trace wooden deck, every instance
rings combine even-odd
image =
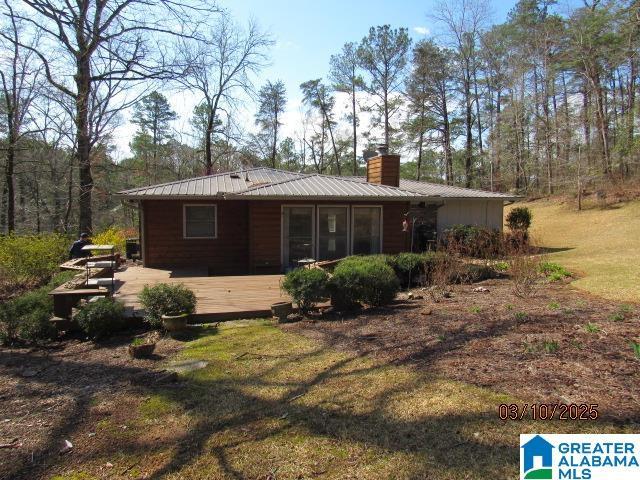
[[[184,269],[168,270],[148,268],[137,266],[126,266],[115,274],[116,286],[115,297],[124,302],[130,315],[141,315],[141,306],[137,297],[145,285],[153,285],[159,283],[181,283],[193,290],[197,298],[196,321],[213,321],[270,316],[270,305],[276,302],[290,300],[287,296],[281,293],[280,287],[281,275],[212,276],[207,276],[204,269]]]

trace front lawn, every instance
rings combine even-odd
[[[607,390],[626,378],[628,394],[637,398],[637,362],[629,352],[602,351],[612,363],[599,367],[596,346],[622,337],[624,329],[636,331],[635,311],[623,320],[610,319],[604,306],[578,297],[572,305],[559,292],[553,305],[544,304],[557,323],[576,326],[574,332],[550,329],[551,320],[540,321],[541,328],[559,336],[557,353],[527,349],[523,342],[505,351],[499,343],[536,334],[536,324],[518,316],[518,326],[507,320],[523,309],[489,281],[490,293],[472,293],[469,287],[459,287],[452,298],[428,307],[426,299],[411,300],[353,319],[297,323],[282,327],[265,320],[231,322],[198,333],[198,338],[184,342],[166,340],[161,343],[157,360],[129,360],[124,352],[125,340],[112,342],[96,349],[73,343],[46,353],[0,350],[1,398],[11,398],[0,431],[0,440],[14,435],[27,444],[33,431],[41,432],[33,444],[10,450],[11,460],[0,463],[0,477],[74,479],[113,478],[267,479],[354,478],[504,479],[518,476],[518,433],[634,432],[637,427],[637,408],[624,409],[622,419],[608,400]],[[498,418],[499,404],[562,400],[604,402],[601,418],[595,421],[503,421]],[[511,388],[491,382],[486,370],[492,353],[501,369],[510,364],[497,356],[528,358],[533,374]],[[585,331],[581,317],[596,306],[603,308],[599,334]],[[585,369],[576,385],[543,381],[557,377],[564,368],[573,373]],[[566,352],[577,338],[594,355],[567,357]],[[181,371],[175,383],[163,373],[152,373],[164,367]],[[72,451],[59,456],[60,443],[67,438],[74,446]],[[527,314],[539,315],[546,298]],[[581,389],[589,378],[596,389]],[[406,335],[408,322],[416,333]],[[469,368],[478,353],[474,372]]]

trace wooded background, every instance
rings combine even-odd
[[[492,25],[487,2],[480,0],[454,0],[440,3],[430,18],[443,34],[413,44],[406,28],[375,26],[364,39],[345,39],[344,48],[328,59],[328,78],[311,78],[300,86],[305,106],[293,136],[282,136],[287,94],[283,81],[274,78],[255,85],[273,44],[272,36],[254,23],[241,23],[210,1],[175,2],[156,0],[79,0],[73,4],[60,0],[3,0],[0,33],[0,156],[3,175],[0,200],[0,232],[91,231],[111,225],[134,225],[135,210],[123,207],[113,195],[117,190],[262,164],[275,168],[345,175],[363,175],[365,160],[377,143],[384,142],[403,155],[403,177],[526,195],[594,190],[636,179],[640,167],[636,102],[640,40],[640,1],[587,1],[567,14],[559,12],[553,1],[522,0],[515,5],[506,22]],[[175,130],[177,116],[166,99],[178,90],[198,98],[186,132]],[[113,132],[129,113],[135,129],[130,143],[131,157],[114,160]],[[247,107],[255,110],[255,125],[246,125],[238,111]]]

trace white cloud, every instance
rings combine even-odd
[[[426,28],[428,27],[420,26],[415,26],[417,27],[413,27],[413,31],[416,33],[420,35],[426,36],[430,34],[430,29]]]

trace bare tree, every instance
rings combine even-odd
[[[261,31],[255,23],[250,22],[246,30],[237,25],[228,14],[222,13],[219,19],[211,28],[204,42],[184,40],[181,47],[181,54],[187,67],[186,74],[178,80],[187,90],[200,94],[206,111],[206,129],[204,137],[205,174],[209,176],[213,172],[212,141],[217,123],[224,123],[220,117],[236,107],[243,94],[251,94],[254,88],[252,75],[258,72],[267,62],[266,51],[273,43],[269,35]]]
[[[466,133],[465,150],[465,186],[470,187],[472,182],[474,162],[473,146],[474,102],[478,101],[474,90],[476,82],[475,73],[475,64],[478,53],[479,35],[488,16],[486,0],[449,0],[440,2],[437,6],[433,18],[443,24],[447,30],[451,46],[455,49],[459,64],[459,75],[464,104]]]
[[[6,218],[7,231],[11,234],[15,229],[15,180],[14,176],[18,146],[22,138],[33,131],[24,130],[30,121],[29,117],[32,105],[39,91],[40,83],[40,72],[31,49],[38,45],[39,36],[32,36],[29,42],[25,42],[30,48],[24,48],[20,46],[24,31],[23,22],[11,15],[7,15],[7,25],[2,30],[2,35],[11,38],[10,42],[3,43],[4,51],[0,53],[0,81],[2,106],[0,109],[5,116],[7,137],[6,146],[5,180],[6,196]],[[10,12],[14,11],[9,3],[5,0],[5,8]]]
[[[65,0],[22,0],[20,9],[4,9],[4,14],[24,22],[43,36],[38,47],[18,40],[18,45],[35,53],[44,67],[44,72],[49,83],[74,103],[73,115],[76,133],[75,155],[79,170],[79,230],[92,231],[92,199],[93,181],[91,168],[92,150],[109,124],[120,111],[130,105],[130,99],[126,94],[133,84],[144,80],[174,77],[178,66],[171,58],[170,42],[177,38],[198,38],[198,30],[207,17],[217,11],[215,4],[201,0],[184,3],[167,0],[78,0],[72,3]],[[11,36],[0,33],[6,41],[16,42]]]

